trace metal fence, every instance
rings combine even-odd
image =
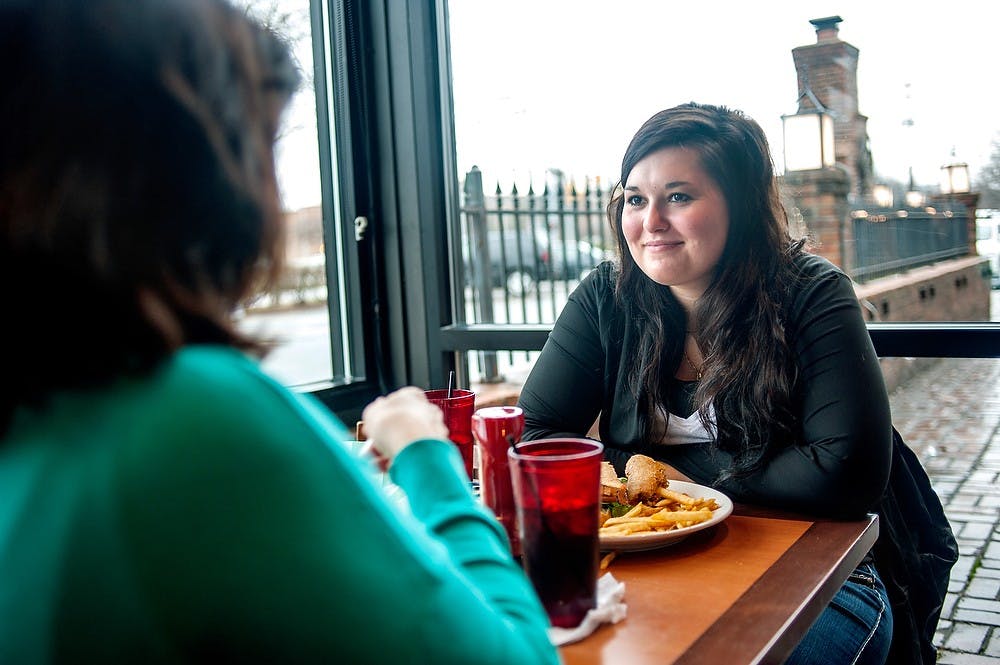
[[[924,265],[969,254],[970,250],[969,227],[969,212],[959,203],[946,203],[936,207],[896,210],[881,208],[855,211],[852,217],[850,241],[854,243],[854,263],[848,271],[857,282],[865,282]]]
[[[474,167],[465,177],[461,210],[461,235],[464,296],[464,321],[478,323],[553,323],[581,277],[603,260],[612,256],[613,239],[605,219],[605,207],[611,191],[597,178],[585,178],[583,183],[568,181],[557,172],[549,172],[538,191],[532,182],[524,193],[515,185],[505,192],[498,183],[486,195],[481,172]],[[478,368],[477,379],[484,382],[501,380],[503,375],[499,366],[502,360],[506,368],[530,366],[536,353],[514,352],[480,352],[472,354],[470,366]]]
[[[485,194],[481,173],[474,168],[466,176],[463,188],[462,221],[463,279],[466,291],[466,321],[489,323],[552,323],[561,309],[565,297],[578,280],[603,260],[612,256],[613,241],[605,217],[605,207],[611,192],[597,179],[588,178],[582,183],[568,182],[557,174],[548,176],[540,192],[530,185],[527,192],[519,192],[515,184],[507,193],[497,184],[490,195]]]

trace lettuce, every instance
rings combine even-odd
[[[630,505],[619,503],[603,503],[601,507],[603,511],[607,511],[610,517],[621,517],[634,507]]]

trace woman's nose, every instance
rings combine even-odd
[[[652,205],[648,205],[644,221],[644,226],[647,231],[657,231],[665,229],[668,225],[666,217],[658,206]]]

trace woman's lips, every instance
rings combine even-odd
[[[653,251],[668,251],[679,247],[683,245],[683,241],[653,240],[655,241],[649,241],[643,244],[645,249]]]

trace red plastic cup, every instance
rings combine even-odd
[[[519,526],[523,565],[553,625],[560,627],[576,627],[596,604],[596,584],[599,561],[600,464],[604,445],[594,440],[564,438],[523,442],[509,449],[511,479]]]
[[[449,432],[449,438],[458,448],[462,457],[468,477],[473,479],[473,438],[471,428],[471,421],[475,406],[475,393],[471,391],[462,389],[452,389],[450,399],[447,389],[425,390],[425,395],[429,401],[437,405],[443,412],[445,424]]]
[[[509,467],[508,450],[521,439],[525,423],[522,409],[515,406],[499,406],[479,409],[472,415],[472,429],[479,453],[479,475],[481,498],[484,504],[492,510],[507,532],[514,556],[520,556],[520,547]]]

